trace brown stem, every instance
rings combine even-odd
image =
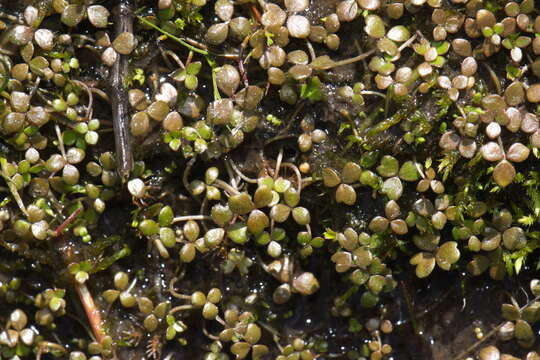
[[[196,160],[196,157],[194,157],[190,159],[185,166],[183,173],[182,180],[184,186],[186,190],[187,191],[191,193],[190,189],[189,176],[190,171],[194,164]]]
[[[118,164],[118,171],[123,180],[127,179],[132,168],[133,164],[133,156],[131,150],[129,127],[129,116],[128,97],[123,76],[128,73],[129,57],[126,55],[119,55],[111,69],[109,79],[110,95],[115,138],[115,145]],[[121,1],[116,10],[117,12],[115,32],[116,36],[124,32],[133,32],[133,17],[128,5]]]
[[[213,184],[216,187],[226,191],[229,192],[230,195],[237,195],[241,193],[236,189],[227,183],[219,179],[216,179]]]
[[[254,4],[253,6],[252,4],[251,9],[253,13],[255,18],[259,24],[262,24],[262,17],[260,13]]]
[[[192,305],[188,304],[186,305],[180,305],[172,308],[168,313],[168,315],[172,315],[177,312],[182,311],[195,309],[196,307]]]
[[[209,333],[205,325],[203,327],[203,333],[210,339],[215,341],[219,341],[220,339],[219,337]]]
[[[192,296],[183,294],[177,292],[174,287],[174,283],[178,280],[180,280],[176,277],[174,277],[169,283],[169,291],[171,295],[177,298],[186,300],[190,300]]]
[[[100,312],[96,306],[92,296],[87,286],[74,281],[74,286],[77,293],[80,299],[87,316],[90,326],[95,337],[100,344],[103,340],[105,335],[102,326],[102,320]]]
[[[361,61],[372,55],[375,51],[375,49],[372,49],[372,50],[354,57],[338,61],[333,62],[320,68],[322,69],[320,70],[328,70],[337,67],[346,65],[360,61]]]
[[[257,179],[250,178],[241,172],[241,171],[238,167],[234,162],[233,160],[229,158],[229,163],[236,174],[243,180],[249,183],[255,184],[259,183]]]
[[[246,88],[249,87],[249,81],[247,71],[244,66],[244,58],[243,54],[247,43],[246,41],[243,41],[240,47],[240,49],[238,57],[238,66],[240,75],[243,83]],[[250,39],[250,36],[247,36],[246,39]]]
[[[65,219],[63,223],[56,228],[55,233],[55,237],[59,236],[65,228],[74,222],[77,216],[81,213],[83,208],[82,207],[77,208],[73,213],[69,215],[69,217]]]
[[[55,349],[61,351],[65,354],[67,354],[67,350],[62,346],[59,344],[46,341],[40,341],[37,345],[38,350],[36,354],[36,360],[40,360],[43,353],[48,349]]]
[[[105,332],[102,327],[102,320],[100,312],[95,303],[91,293],[87,286],[76,281],[73,281],[72,283],[84,309],[89,323],[95,338],[100,343],[104,340]],[[77,216],[81,213],[83,208],[79,207],[60,225],[55,229],[55,237],[58,237],[66,227],[73,223]],[[65,247],[63,250],[64,261],[67,263],[71,262],[72,250],[70,247]],[[116,359],[115,355],[112,359]]]
[[[90,89],[92,93],[96,94],[97,95],[102,99],[107,102],[110,103],[110,99],[108,94],[102,90],[94,87],[91,87]],[[112,125],[112,122],[111,123]]]
[[[92,92],[89,86],[85,83],[81,81],[77,80],[72,80],[72,82],[83,88],[84,88],[87,93],[88,98],[88,102],[85,114],[85,120],[89,121],[92,117],[93,113],[93,97]]]

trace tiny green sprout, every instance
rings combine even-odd
[[[137,81],[141,87],[144,84],[145,80],[145,75],[144,70],[140,68],[136,68],[132,77],[132,81]]]
[[[321,81],[317,76],[313,76],[315,77],[310,78],[308,82],[301,85],[300,90],[300,97],[303,99],[307,99],[313,101],[317,101],[321,100],[322,96],[321,87]]]
[[[279,119],[279,118],[272,114],[268,114],[266,117],[266,119],[270,124],[274,126],[278,126],[282,125],[282,120]]]
[[[186,24],[185,20],[181,18],[177,18],[174,22],[175,25],[177,29],[181,31],[185,29]]]
[[[265,31],[264,34],[266,38],[266,42],[267,46],[272,46],[274,43],[274,39],[273,41],[274,34],[267,31]]]
[[[361,331],[363,328],[363,327],[360,322],[356,319],[354,318],[350,318],[349,320],[349,324],[348,331],[354,333]]]

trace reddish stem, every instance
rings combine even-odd
[[[252,12],[253,12],[256,19],[261,25],[262,23],[262,19],[261,15],[254,4],[253,6],[252,4],[251,8]]]
[[[70,214],[68,218],[66,218],[64,222],[56,228],[55,233],[55,237],[58,237],[65,228],[74,222],[76,218],[82,211],[82,206],[76,209],[72,214]]]
[[[105,335],[102,325],[102,320],[100,312],[95,303],[91,293],[86,284],[81,284],[77,281],[73,281],[73,284],[78,296],[85,311],[89,323],[97,342],[102,343]],[[82,211],[83,207],[82,206],[77,208],[74,212],[67,217],[63,223],[56,228],[55,233],[55,238],[61,235],[63,230],[74,222],[77,217]],[[64,251],[64,259],[69,262],[72,255],[71,247],[66,248]],[[116,360],[116,355],[112,358]]]
[[[104,333],[101,326],[102,322],[101,315],[99,311],[96,306],[91,293],[87,286],[85,284],[81,284],[77,282],[74,282],[74,286],[83,306],[87,316],[90,326],[95,337],[98,343],[102,342],[104,338]]]

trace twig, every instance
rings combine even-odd
[[[501,138],[500,136],[497,138],[498,144],[503,154],[503,159],[506,159],[506,152],[505,152],[503,143]]]
[[[280,351],[281,352],[283,352],[283,348],[279,342],[281,335],[279,331],[275,329],[269,324],[260,320],[256,322],[263,328],[269,332],[272,336],[273,340]]]
[[[109,79],[110,95],[115,137],[115,143],[118,165],[118,170],[119,174],[124,181],[128,178],[133,165],[133,157],[131,149],[129,130],[129,121],[128,117],[129,111],[127,90],[124,83],[124,75],[128,73],[128,69],[129,57],[125,55],[119,55],[112,67]],[[116,20],[116,25],[115,32],[117,36],[124,32],[133,33],[133,23],[132,14],[127,4],[121,2],[117,8],[118,16]]]
[[[194,39],[188,37],[184,37],[183,40],[189,44],[194,46],[200,49],[204,50],[208,50],[208,48],[205,44],[198,41]]]
[[[357,50],[360,55],[363,51],[362,48],[359,43],[358,40],[355,39],[354,43]],[[362,64],[365,71],[368,71],[368,65],[367,63],[364,58],[364,60],[362,60]]]
[[[5,49],[1,47],[0,48],[0,54],[10,56],[14,56],[15,54],[15,52]]]
[[[83,34],[73,34],[70,36],[77,38],[81,39],[81,40],[90,42],[91,43],[96,43],[96,40],[93,38]]]
[[[96,341],[96,339],[93,332],[84,321],[72,314],[68,312],[67,311],[66,315],[78,323],[86,332],[90,338],[94,341]]]
[[[201,215],[206,213],[206,208],[208,204],[208,198],[209,197],[205,196],[202,201],[201,204],[199,211],[199,215],[200,213]],[[208,230],[205,221],[202,221],[201,224],[205,232],[209,231]]]
[[[223,320],[218,314],[215,318],[216,321],[225,327],[227,326],[224,320]]]

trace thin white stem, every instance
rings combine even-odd
[[[225,165],[226,169],[230,179],[231,186],[235,188],[236,189],[238,189],[238,183],[237,179],[239,177],[234,175],[236,174],[234,173],[230,164],[230,162],[226,162]]]
[[[211,216],[205,215],[189,215],[185,216],[182,216],[174,217],[172,223],[175,223],[188,221],[192,220],[197,221],[211,221],[213,220]]]
[[[283,148],[280,148],[277,158],[276,162],[276,166],[274,176],[274,180],[277,179],[280,169],[282,160],[283,158]]]
[[[363,90],[359,92],[361,93],[359,94],[364,95],[373,95],[381,97],[385,99],[386,99],[386,95],[382,93],[374,91],[367,90]]]
[[[57,136],[58,142],[58,146],[62,155],[62,156],[64,159],[65,161],[66,159],[67,161],[65,148],[61,131],[58,125],[56,123],[55,126],[55,131]]]
[[[243,174],[238,167],[234,162],[232,159],[230,159],[228,160],[232,168],[237,175],[243,180],[249,183],[253,183],[254,184],[258,183],[257,179],[250,178]]]
[[[88,98],[88,102],[86,111],[85,115],[85,119],[89,121],[92,117],[93,113],[93,97],[92,92],[87,84],[81,81],[77,80],[72,80],[73,82],[82,87],[86,90]]]
[[[180,299],[189,300],[191,299],[191,296],[179,293],[174,289],[174,283],[179,279],[175,277],[175,278],[172,279],[169,284],[169,293],[175,297]]]
[[[341,66],[342,66],[361,61],[372,55],[375,51],[375,49],[373,49],[367,52],[351,58],[333,62],[329,64],[326,66],[322,67],[322,70],[326,70]]]
[[[191,305],[181,305],[173,308],[169,311],[168,315],[172,315],[177,312],[182,311],[195,309],[195,306]]]
[[[307,47],[311,57],[311,58],[313,62],[316,58],[316,54],[314,49],[310,41],[308,40],[306,40]]]
[[[297,188],[298,196],[300,196],[302,188],[302,181],[301,174],[297,166],[293,164],[288,162],[285,162],[281,164],[283,167],[287,167],[293,170],[294,171],[297,178]]]
[[[216,187],[226,191],[230,193],[228,194],[240,194],[240,192],[238,190],[227,183],[219,179],[216,179],[213,184]]]

